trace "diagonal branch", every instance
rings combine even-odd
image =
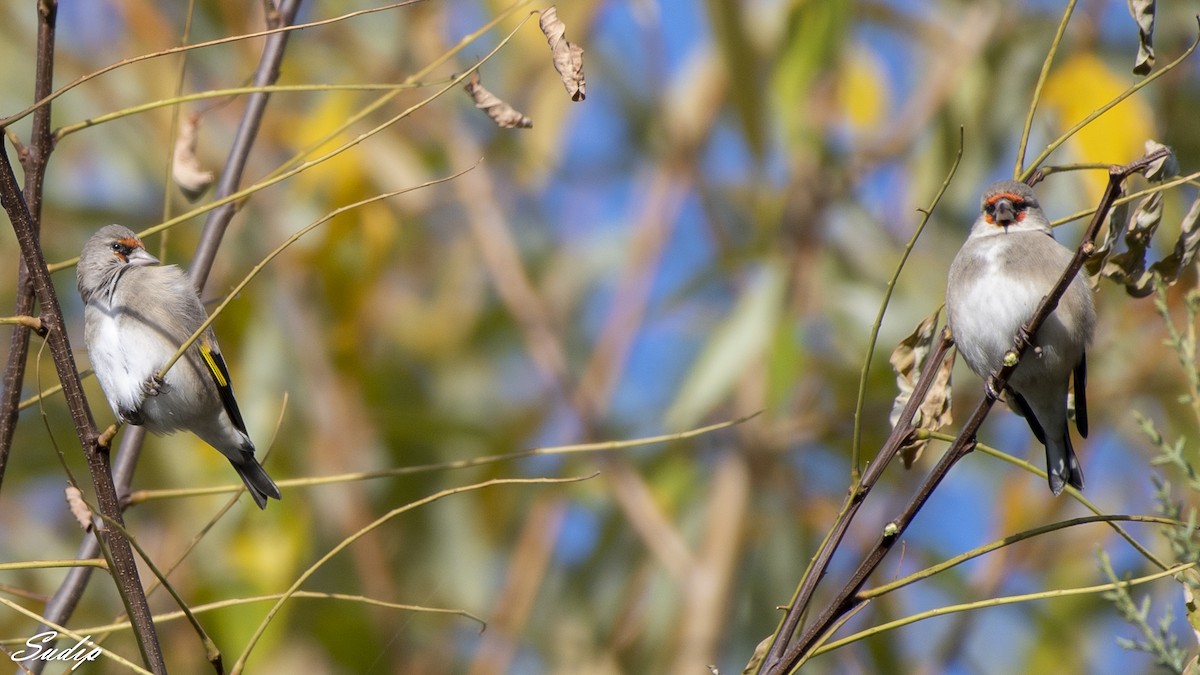
[[[12,332],[0,399],[0,482],[4,477],[19,414],[19,405],[30,340],[30,329],[24,326],[16,326]],[[34,111],[30,140],[20,155],[25,177],[24,192],[36,237],[40,237],[41,208],[46,167],[54,145],[51,129],[51,108],[48,104]],[[57,0],[44,0],[38,3],[38,35],[34,95],[34,100],[40,100],[52,92]],[[22,257],[18,264],[15,316],[33,315],[34,293],[27,267]]]
[[[1072,260],[1050,293],[1043,298],[1036,311],[1015,336],[1013,349],[1006,355],[1006,365],[989,377],[984,396],[957,437],[924,481],[917,493],[896,518],[887,524],[876,543],[835,597],[781,658],[776,645],[790,640],[792,633],[779,632],[760,673],[774,675],[793,671],[805,659],[818,640],[834,628],[839,620],[864,602],[856,595],[955,463],[974,450],[976,433],[1041,325],[1055,309],[1059,301],[1095,247],[1095,238],[1113,203],[1120,194],[1122,184],[1128,176],[1145,170],[1149,165],[1169,152],[1163,148],[1127,165],[1109,167],[1109,184]],[[878,459],[868,470],[867,475],[877,466],[884,464],[892,457],[887,453],[895,437],[912,434],[911,416],[903,416],[896,429],[903,429],[903,433],[893,432]],[[952,338],[947,328],[929,363],[940,363],[938,356],[948,345]],[[795,604],[788,611],[788,617],[796,615],[795,626],[807,606]],[[924,391],[913,393],[914,400],[924,399]],[[922,382],[933,378],[930,373],[922,373]]]
[[[269,94],[261,93],[250,96],[216,194],[217,199],[236,192],[247,159],[258,129]],[[201,242],[189,271],[198,290],[203,287],[223,234],[236,209],[232,203],[210,213]],[[78,567],[71,570],[47,605],[45,616],[52,621],[64,624],[74,611],[89,581],[92,568]],[[113,470],[118,495],[128,494],[145,435],[144,428],[126,426]],[[278,76],[279,68],[290,31],[278,30],[268,37],[255,77],[255,84],[261,86],[272,84]],[[291,25],[302,0],[284,0],[278,11],[279,21]],[[82,559],[95,557],[99,551],[95,538],[87,538],[81,544],[76,556]],[[45,663],[37,661],[30,665],[34,667]]]
[[[122,522],[120,505],[110,471],[108,450],[98,444],[98,433],[84,394],[72,353],[60,305],[41,249],[36,225],[22,194],[6,149],[0,144],[0,201],[10,220],[30,276],[53,359],[91,475],[100,512],[118,523]],[[145,663],[156,672],[165,673],[165,664],[129,541],[118,531],[99,522],[95,529],[112,567],[112,572],[127,613],[135,627],[135,635]]]

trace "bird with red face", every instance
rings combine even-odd
[[[1024,183],[1004,180],[991,185],[982,196],[981,209],[967,240],[952,262],[945,296],[949,325],[960,354],[973,372],[985,379],[1001,367],[1020,327],[1030,319],[1075,255],[1053,238],[1049,222],[1032,189]],[[1053,313],[1043,323],[1006,384],[1004,394],[1010,407],[1025,418],[1035,436],[1045,447],[1050,490],[1056,496],[1068,485],[1081,490],[1084,484],[1083,473],[1072,446],[1068,425],[1068,393],[1070,381],[1074,375],[1076,427],[1084,438],[1088,432],[1085,389],[1086,353],[1094,332],[1095,312],[1092,292],[1082,277],[1077,276],[1070,284]]]

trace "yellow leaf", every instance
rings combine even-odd
[[[1058,133],[1064,131],[1119,95],[1133,83],[1131,78],[1116,73],[1093,53],[1078,53],[1050,73],[1043,91],[1042,102],[1058,114]],[[1111,163],[1126,163],[1142,155],[1145,140],[1156,136],[1150,111],[1142,96],[1133,96],[1123,101],[1074,135],[1067,144],[1071,157],[1069,161]],[[1086,172],[1085,185],[1091,203],[1098,202],[1107,180],[1105,172]],[[1069,160],[1060,159],[1054,163],[1064,163]]]
[[[888,82],[878,61],[870,52],[854,50],[842,62],[838,83],[838,104],[851,131],[857,133],[871,130],[879,124],[887,107],[890,96]]]
[[[295,178],[297,194],[324,194],[331,203],[345,203],[361,198],[364,194],[364,186],[369,185],[369,181],[362,168],[361,147],[355,147],[348,150]],[[296,148],[307,148],[331,133],[356,111],[355,99],[351,93],[330,93],[324,96],[317,107],[289,125],[292,146]],[[318,157],[335,149],[357,134],[350,132],[345,132],[325,143],[311,153],[308,158]]]

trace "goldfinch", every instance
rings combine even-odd
[[[132,230],[116,224],[102,228],[85,243],[77,269],[77,285],[85,307],[85,342],[93,369],[115,415],[125,423],[141,426],[156,434],[169,434],[185,428],[227,456],[259,508],[265,509],[268,498],[281,499],[281,492],[255,458],[253,446],[234,397],[229,372],[211,328],[207,329],[161,380],[156,375],[176,351],[208,317],[194,287],[184,271],[173,265],[163,266],[145,248]]]

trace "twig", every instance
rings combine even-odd
[[[1052,290],[1040,303],[1037,310],[1015,335],[1013,348],[1006,356],[1006,365],[989,376],[984,397],[967,421],[954,443],[950,446],[902,512],[885,527],[878,540],[841,590],[781,658],[775,646],[790,639],[791,633],[780,632],[760,672],[773,675],[789,672],[798,665],[822,636],[826,635],[838,620],[858,603],[856,595],[954,464],[974,449],[975,435],[1038,329],[1052,312],[1094,248],[1094,239],[1128,175],[1142,171],[1151,163],[1168,152],[1163,148],[1127,165],[1110,167],[1108,185],[1100,204],[1072,260]],[[876,467],[890,459],[888,452],[894,438],[912,433],[907,427],[911,418],[902,416],[898,429],[905,428],[904,435],[894,431],[876,463],[872,464],[864,478],[864,482]],[[952,339],[948,328],[927,365],[940,363],[940,354]],[[796,616],[794,626],[807,605],[794,605],[788,609],[788,617]],[[914,393],[905,411],[924,398],[924,389]],[[923,372],[922,381],[933,376]]]
[[[770,648],[764,660],[764,668],[761,672],[768,672],[765,665],[781,658],[787,643],[800,625],[802,615],[843,538],[859,507],[883,472],[913,431],[911,422],[934,379],[934,374],[949,346],[949,340],[943,340],[936,345],[916,383],[914,391],[899,417],[883,447],[865,473],[856,479],[832,527],[820,545],[804,574],[800,584],[775,634]],[[959,153],[931,206],[926,210],[926,218],[939,201],[956,171],[962,150],[961,143]]]
[[[90,568],[75,568],[69,573],[46,607],[46,616],[54,622],[65,623],[74,611],[90,578]],[[129,491],[145,434],[143,427],[128,427],[122,437],[119,453],[113,470],[116,486],[115,499]],[[289,34],[286,27],[272,32],[265,46],[257,74],[276,73],[287,40],[280,38]],[[231,162],[235,157],[244,164],[254,137],[253,133],[243,133],[241,126],[235,143],[248,144],[240,153],[236,148],[230,153]],[[81,545],[77,555],[83,558],[94,558],[99,552],[94,539],[88,538]],[[279,11],[291,24],[301,0],[284,0]],[[206,228],[201,245],[213,247],[206,264],[210,266],[221,234],[211,236]],[[201,271],[195,261],[190,271],[198,288],[202,288],[208,271],[207,266]],[[240,178],[242,167],[227,166],[222,170],[223,179],[217,194],[228,186],[224,176],[236,174]],[[261,108],[255,108],[252,96],[243,119],[243,127],[252,110],[256,110],[255,121],[261,120]],[[224,232],[224,224],[219,229]]]
[[[497,478],[469,485],[445,489],[391,510],[342,540],[301,573],[293,583],[274,604],[250,638],[243,652],[231,669],[231,675],[237,675],[244,670],[247,658],[270,624],[285,604],[300,587],[328,561],[356,541],[396,517],[412,510],[454,495],[500,485],[558,485],[584,481],[593,478],[596,474],[586,476],[576,476],[561,478]]]
[[[1050,68],[1056,55],[1075,7],[1077,0],[1070,0],[1065,8],[1054,37],[1044,59],[1030,102],[1029,108],[1022,131],[1013,173],[1014,178],[1021,175],[1034,117],[1045,83],[1048,78]]]
[[[83,76],[38,99],[35,103],[16,113],[0,119],[0,128],[6,129],[14,123],[43,107],[48,106],[51,102],[72,89],[86,82],[119,68],[144,61],[194,50],[287,32],[334,24],[353,18],[374,13],[387,11],[420,3],[425,0],[404,0],[391,4],[359,10],[322,20],[297,25],[274,26],[269,29],[252,33],[229,36],[205,42],[179,46],[122,60],[104,67],[92,73]]]
[[[120,505],[110,471],[108,453],[97,444],[98,432],[86,400],[73,357],[60,305],[41,250],[35,221],[24,200],[6,150],[0,144],[0,201],[9,217],[31,279],[55,365],[94,484],[99,511],[117,522],[122,522]],[[104,526],[95,528],[112,567],[113,576],[128,614],[136,627],[135,635],[145,663],[155,672],[165,673],[165,665],[130,544],[117,530]]]
[[[889,280],[868,340],[868,349],[861,369],[854,415],[850,465],[852,482],[857,482],[860,475],[860,453],[862,418],[865,402],[868,378],[878,339],[880,329],[898,279],[917,241],[951,182],[961,161],[964,147],[964,129],[960,126],[959,145],[955,158],[945,179],[929,207],[921,210],[922,217],[915,230],[906,245],[894,272]]]
[[[1119,95],[1099,108],[1077,123],[1049,144],[1020,174],[1018,180],[1027,180],[1049,156],[1054,151],[1080,130],[1121,102],[1130,97],[1142,88],[1174,69],[1190,56],[1200,45],[1200,33],[1184,53],[1158,71],[1132,85]],[[1200,17],[1197,17],[1198,25],[1200,25]]]
[[[0,395],[0,483],[4,477],[19,414],[19,405],[30,339],[30,328],[19,326],[13,330],[3,378],[3,389]],[[25,178],[24,192],[35,235],[40,237],[41,209],[44,181],[48,160],[53,148],[50,123],[51,108],[48,104],[38,109],[34,114],[29,145],[18,147]],[[57,6],[55,0],[45,0],[38,3],[38,34],[36,67],[33,98],[37,100],[47,95],[52,89]],[[34,307],[34,293],[28,270],[23,258],[18,261],[15,316],[27,316],[32,314]]]

